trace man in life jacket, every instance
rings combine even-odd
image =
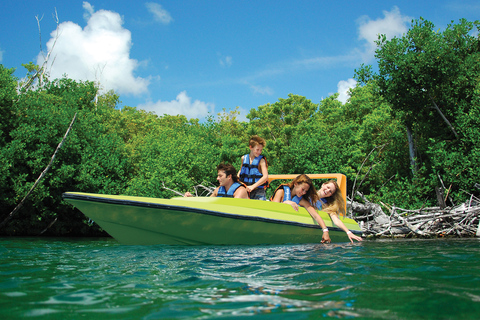
[[[216,167],[218,172],[217,179],[219,185],[210,196],[213,197],[221,197],[242,198],[249,199],[249,196],[246,187],[243,183],[238,180],[237,173],[236,169],[230,164],[225,164],[221,164]],[[185,195],[186,197],[193,196],[189,191]]]
[[[250,199],[266,200],[265,190],[268,186],[268,165],[265,157],[261,154],[267,142],[262,138],[254,134],[250,139],[249,143],[250,153],[242,156],[242,166],[238,174],[239,180],[247,185],[247,190],[250,195]]]

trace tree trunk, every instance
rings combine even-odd
[[[417,167],[415,159],[416,158],[415,149],[414,143],[413,136],[410,124],[407,124],[406,127],[407,131],[407,135],[409,147],[410,160],[412,172],[414,176],[417,171]]]

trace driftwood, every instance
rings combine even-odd
[[[388,215],[384,213],[380,205],[369,202],[360,192],[356,191],[355,182],[353,186],[351,200],[347,202],[349,216],[358,222],[365,236],[378,237],[444,237],[448,236],[457,237],[470,237],[475,236],[480,237],[480,200],[471,194],[470,200],[465,203],[459,205],[455,205],[450,196],[452,185],[447,189],[440,175],[438,175],[441,186],[436,188],[435,190],[439,207],[422,208],[417,210],[408,210],[382,203],[380,204],[388,210]],[[358,176],[363,166],[374,150],[379,147],[375,147],[365,159],[356,176]],[[365,203],[353,202],[354,194],[358,195]],[[438,112],[442,113],[433,99],[431,99]],[[363,182],[370,171],[370,168],[365,175],[362,181]],[[480,189],[480,183],[473,186]],[[447,207],[447,198],[451,205]],[[448,120],[444,116],[444,120],[449,124]],[[388,183],[393,177],[387,180]],[[452,129],[455,135],[457,133]]]
[[[367,202],[368,203],[364,204],[352,201],[348,203],[352,218],[358,222],[365,236],[370,237],[465,237],[480,236],[480,201],[472,196],[470,200],[463,204],[451,207],[431,207],[414,210],[403,209],[395,206],[391,206],[381,203],[388,210],[388,214],[384,213],[380,205]]]

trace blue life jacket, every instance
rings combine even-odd
[[[316,209],[317,207],[320,211],[321,209],[323,204],[328,203],[327,199],[325,198],[319,198],[321,199],[317,201],[316,204]]]
[[[281,202],[287,201],[287,200],[295,202],[297,204],[299,204],[303,197],[294,196],[292,199],[291,194],[291,190],[289,186],[287,185],[283,185],[284,194],[283,201]]]
[[[226,191],[224,186],[220,186],[218,191],[217,193],[217,197],[228,197],[233,198],[234,196],[235,191],[241,186],[242,186],[242,184],[238,182],[234,182],[230,187],[226,193]]]
[[[262,158],[266,159],[262,154],[254,159],[250,165],[250,158],[249,153],[242,158],[244,158],[241,169],[239,179],[247,185],[253,185],[263,177],[263,174],[259,170],[259,165]],[[262,185],[257,188],[263,188],[267,187],[267,182]]]

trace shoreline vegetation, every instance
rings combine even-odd
[[[389,39],[380,34],[375,53],[377,66],[362,65],[354,71],[356,86],[351,89],[346,104],[337,100],[337,93],[316,103],[302,96],[291,93],[275,102],[251,108],[246,116],[248,121],[239,121],[239,108],[208,116],[205,120],[189,119],[182,115],[160,115],[121,104],[120,96],[113,91],[103,92],[99,83],[68,79],[48,79],[49,51],[42,66],[26,63],[27,77],[18,80],[14,69],[0,66],[0,236],[106,236],[96,224],[62,199],[62,194],[67,191],[162,198],[171,198],[173,189],[182,194],[200,184],[207,186],[213,185],[217,174],[215,165],[225,161],[239,168],[241,156],[248,153],[248,138],[256,134],[265,139],[267,143],[262,153],[268,160],[268,174],[341,173],[346,175],[350,217],[358,221],[367,238],[386,237],[470,237],[479,235],[480,115],[480,22],[461,20],[440,31],[430,22],[421,18],[412,21],[411,27],[402,37]],[[273,184],[267,190],[267,199],[278,185]]]

